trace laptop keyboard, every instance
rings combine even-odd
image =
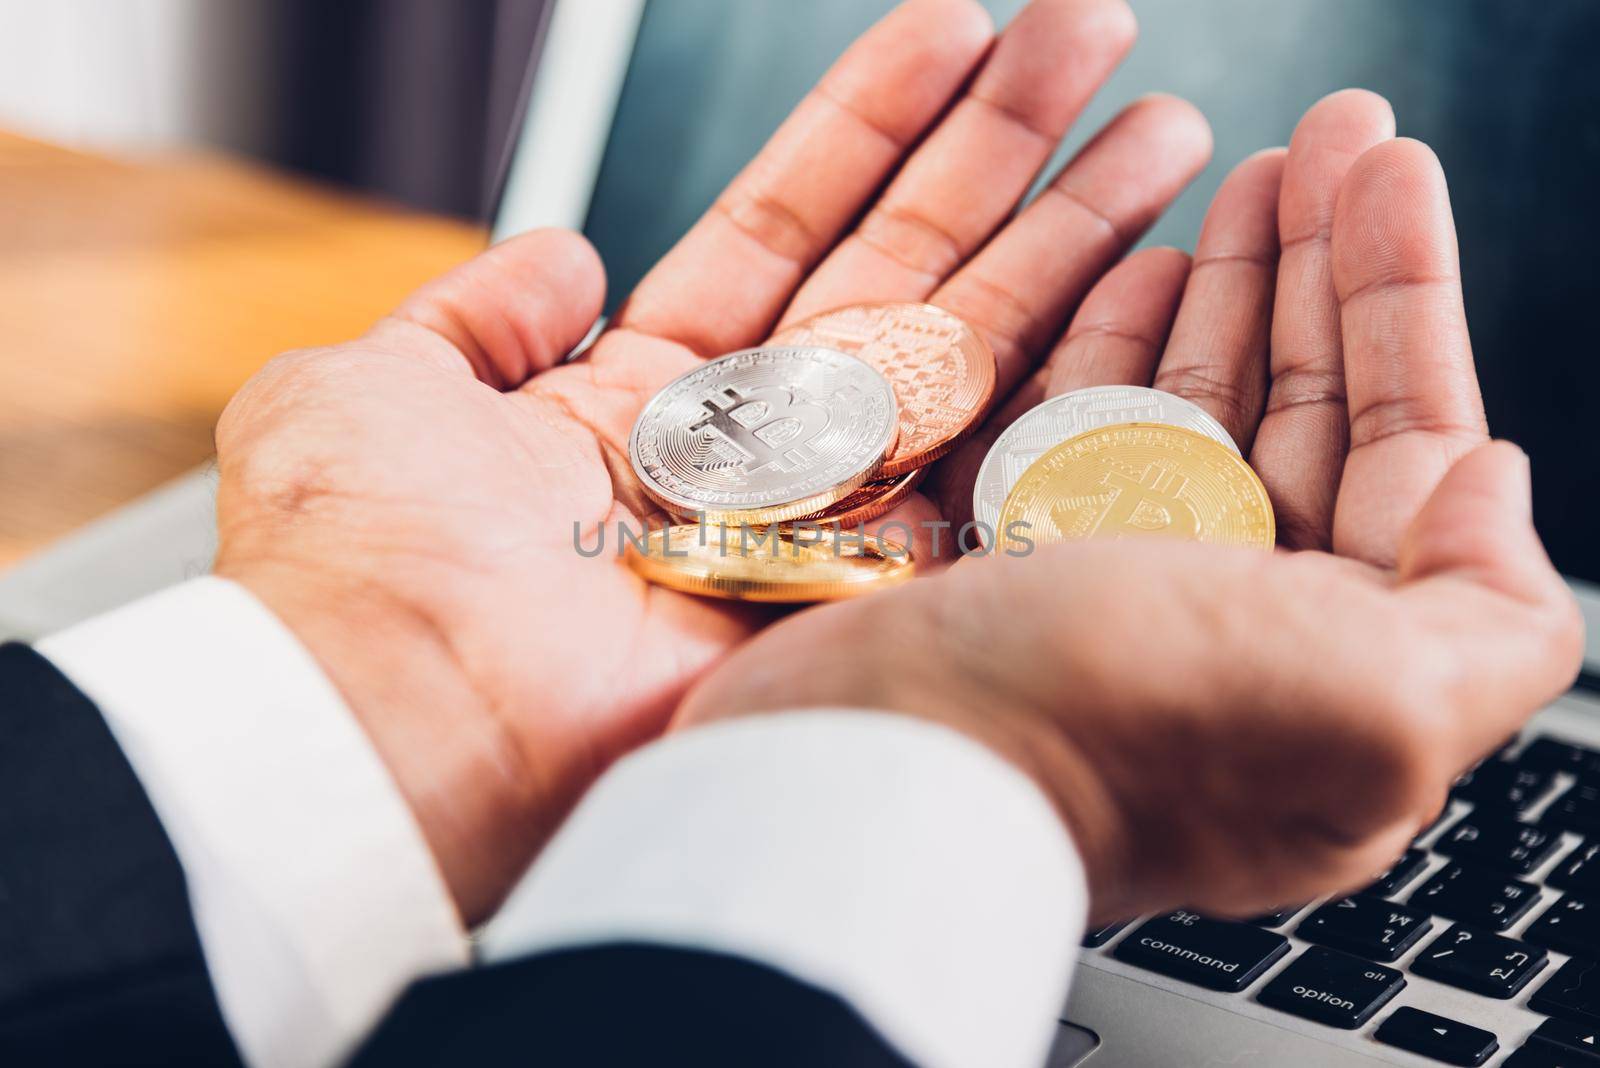
[[[1368,1030],[1366,1040],[1450,1065],[1485,1065],[1511,1045],[1517,1047],[1497,1063],[1513,1068],[1600,1068],[1600,750],[1541,735],[1512,742],[1457,781],[1446,813],[1364,891],[1345,897],[1281,910],[1244,922],[1215,919],[1184,909],[1134,922],[1107,925],[1086,934],[1083,944],[1126,964],[1338,1030]],[[1405,1003],[1409,977],[1418,977],[1501,1004],[1517,998],[1544,1018],[1530,1034],[1500,1035],[1482,1026],[1493,1013],[1444,1015]]]

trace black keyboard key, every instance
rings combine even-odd
[[[1411,843],[1414,848],[1420,848],[1422,842],[1432,834],[1448,816],[1451,810],[1448,799],[1445,804],[1429,822],[1416,833]]]
[[[1546,966],[1548,953],[1543,949],[1500,936],[1455,925],[1424,949],[1412,962],[1411,969],[1414,974],[1497,999],[1509,999],[1521,990],[1531,978]]]
[[[1463,819],[1446,830],[1432,846],[1435,852],[1479,866],[1516,875],[1527,875],[1548,860],[1561,845],[1560,831],[1495,817],[1481,818],[1475,814]]]
[[[1493,931],[1503,931],[1517,921],[1538,899],[1538,887],[1486,870],[1451,862],[1408,898],[1409,904],[1448,918]]]
[[[1452,790],[1452,795],[1472,802],[1481,809],[1487,809],[1499,814],[1513,815],[1523,813],[1545,794],[1553,781],[1554,773],[1548,770],[1490,759],[1459,779]]]
[[[1283,908],[1251,918],[1248,922],[1258,926],[1275,928],[1281,926],[1298,913],[1305,905],[1284,906]]]
[[[1342,950],[1370,960],[1393,961],[1409,949],[1432,926],[1426,914],[1373,897],[1353,896],[1330,902],[1314,911],[1298,927],[1295,933],[1305,940]]]
[[[1578,776],[1600,773],[1600,752],[1550,738],[1538,738],[1529,744],[1515,760],[1525,767],[1554,772],[1568,772]]]
[[[1600,904],[1569,895],[1559,900],[1542,914],[1529,927],[1523,936],[1530,942],[1572,955],[1600,960]]]
[[[1130,922],[1125,920],[1108,924],[1089,930],[1085,935],[1081,943],[1084,948],[1096,948],[1102,946],[1108,942]]]
[[[1600,1029],[1555,1018],[1549,1018],[1544,1020],[1531,1036],[1531,1044],[1541,1044],[1587,1057],[1595,1064],[1600,1065]]]
[[[1232,992],[1241,991],[1289,951],[1286,937],[1251,925],[1207,918],[1186,910],[1178,910],[1149,920],[1119,942],[1113,953],[1117,959],[1213,990]]]
[[[1566,963],[1537,990],[1529,1001],[1529,1007],[1535,1012],[1593,1026],[1600,1026],[1600,964],[1574,957]]]
[[[1546,880],[1548,885],[1561,889],[1586,893],[1590,896],[1600,898],[1600,841],[1587,840],[1562,859]]]
[[[1600,783],[1591,781],[1577,783],[1561,794],[1548,806],[1540,818],[1541,825],[1586,834],[1600,834]]]
[[[1380,896],[1388,896],[1397,892],[1411,882],[1427,865],[1427,855],[1422,849],[1409,849],[1372,883],[1363,893]]]
[[[1353,1029],[1360,1027],[1407,984],[1400,972],[1335,950],[1313,946],[1291,963],[1263,988],[1258,997],[1262,1004],[1336,1028]]]
[[[1377,1041],[1452,1065],[1475,1066],[1483,1064],[1498,1048],[1498,1039],[1491,1032],[1411,1007],[1400,1007],[1375,1030],[1374,1037]]]
[[[1594,1068],[1597,1062],[1592,1058],[1558,1049],[1543,1043],[1530,1042],[1501,1062],[1501,1068]]]

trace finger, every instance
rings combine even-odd
[[[1460,768],[1519,728],[1523,719],[1568,688],[1581,663],[1584,645],[1581,620],[1571,593],[1549,562],[1532,523],[1530,474],[1527,456],[1509,442],[1494,442],[1473,448],[1448,470],[1400,541],[1398,563],[1401,592],[1435,629],[1449,638],[1453,654],[1444,673],[1452,692],[1439,710],[1451,718],[1452,769]]]
[[[562,360],[585,336],[604,307],[605,273],[597,253],[581,235],[565,230],[541,229],[510,238],[420,288],[368,334],[390,342],[394,351],[413,353],[450,371],[469,370],[485,383],[506,390]]]
[[[1079,388],[1117,384],[1149,385],[1177,315],[1190,270],[1190,256],[1175,248],[1150,248],[1134,254],[1110,271],[1086,297],[1062,341],[1058,343],[1035,378],[1044,383],[1035,403]]]
[[[1552,577],[1551,566],[1532,525],[1531,482],[1528,457],[1513,443],[1502,441],[1479,445],[1452,466],[1403,536],[1397,562],[1398,579],[1405,584],[1450,573],[1519,600],[1535,600],[1544,593]]]
[[[990,18],[975,0],[911,0],[891,12],[853,44],[708,211],[640,283],[618,314],[618,326],[680,341],[706,356],[752,344],[767,334],[806,272],[832,245],[962,85],[993,39]]]
[[[1280,545],[1298,549],[1327,549],[1331,546],[1334,503],[1349,441],[1338,305],[1331,272],[1330,238],[1336,197],[1345,174],[1363,151],[1394,136],[1394,113],[1385,99],[1363,90],[1346,90],[1321,99],[1300,121],[1289,144],[1278,208],[1280,254],[1271,330],[1269,392],[1251,458],[1273,501]]]
[[[976,474],[991,447],[1006,427],[1043,400],[1074,389],[1107,384],[1148,384],[1177,310],[1188,272],[1189,256],[1173,248],[1153,248],[1134,253],[1107,273],[1086,296],[1064,339],[1055,348],[1047,362],[1015,392],[1005,406],[938,468],[934,485],[937,496],[958,528],[971,518],[971,497]]]
[[[1333,545],[1337,552],[1384,566],[1393,564],[1401,536],[1453,462],[1486,439],[1486,423],[1475,374],[1461,292],[1455,235],[1444,174],[1432,152],[1422,143],[1400,138],[1369,149],[1351,169],[1338,196],[1331,241],[1333,279],[1338,294],[1349,414],[1350,449],[1336,503]]]
[[[1202,227],[1183,300],[1155,377],[1154,386],[1197,403],[1222,424],[1247,456],[1266,393],[1268,339],[1278,252],[1277,207],[1285,157],[1284,149],[1269,149],[1247,158],[1231,172],[1215,195]]]
[[[1195,107],[1175,97],[1155,95],[1133,103],[1097,134],[1030,205],[928,299],[964,318],[984,335],[997,358],[997,396],[1006,396],[1030,370],[1087,291],[1159,215],[1210,158],[1210,129]]]
[[[973,253],[1015,207],[1072,122],[1134,42],[1138,26],[1124,0],[1034,0],[1007,27],[969,90],[915,153],[851,235],[833,251],[806,282],[783,318],[787,322],[850,303],[878,300],[921,300]]]

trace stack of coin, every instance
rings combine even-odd
[[[668,513],[698,522],[653,532],[642,548],[629,545],[629,564],[649,581],[704,595],[750,600],[801,602],[852,596],[906,580],[914,569],[907,546],[870,545],[859,531],[850,539],[840,534],[888,512],[911,493],[926,466],[946,453],[977,425],[992,398],[996,374],[993,354],[974,330],[950,312],[920,303],[881,303],[840,308],[787,327],[762,348],[737,352],[706,363],[668,384],[644,407],[629,438],[630,461],[646,493]],[[829,527],[833,536],[813,536]]]
[[[1004,551],[1017,554],[1042,544],[1087,538],[1154,536],[1271,548],[1275,541],[1273,512],[1266,490],[1225,429],[1204,411],[1180,397],[1145,387],[1111,386],[1077,390],[1045,401],[1014,421],[996,440],[979,471],[972,506],[981,531]]]
[[[949,312],[922,303],[878,303],[840,308],[786,327],[765,346],[710,360],[668,384],[644,407],[629,438],[630,461],[647,495],[681,523],[628,542],[625,555],[634,570],[652,582],[707,596],[778,602],[805,602],[853,596],[906,580],[914,567],[908,546],[868,542],[860,526],[889,512],[912,492],[926,467],[958,445],[984,416],[996,385],[995,357],[974,329]],[[1222,425],[1183,398],[1145,387],[1108,386],[1078,390],[1046,401],[1018,418],[997,438],[978,473],[973,500],[975,526],[986,547],[1017,555],[1051,542],[1098,537],[1161,536],[1271,548],[1276,536],[1268,494]]]

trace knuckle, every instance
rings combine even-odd
[[[1273,412],[1294,408],[1323,406],[1337,408],[1342,414],[1347,402],[1344,377],[1342,367],[1315,364],[1308,361],[1286,367],[1274,377],[1269,394],[1267,410]]]
[[[754,182],[742,183],[717,202],[715,208],[733,227],[763,249],[784,260],[797,264],[807,263],[819,242],[809,225],[777,195]]]
[[[1007,288],[972,270],[964,271],[936,294],[935,303],[972,324],[998,352],[1000,346],[1020,351],[1028,347],[1037,328],[1035,317],[1027,305]]]
[[[1099,236],[1107,246],[1126,244],[1131,244],[1134,234],[1127,232],[1111,212],[1083,193],[1074,188],[1067,180],[1066,172],[1045,188],[1045,194],[1058,197],[1073,210],[1081,213],[1101,232]]]
[[[909,209],[879,205],[866,216],[858,230],[858,237],[870,247],[909,270],[934,278],[946,277],[961,262],[968,250],[966,244],[943,226],[929,217]]]
[[[1469,416],[1460,416],[1440,410],[1432,394],[1414,393],[1393,395],[1377,398],[1355,410],[1350,417],[1350,436],[1353,447],[1361,447],[1404,435],[1423,434],[1449,440],[1477,443],[1485,436],[1481,419]]]
[[[1164,368],[1158,377],[1157,388],[1176,394],[1201,405],[1216,415],[1225,426],[1234,427],[1247,425],[1254,414],[1254,399],[1252,393],[1239,382],[1201,366]]]

